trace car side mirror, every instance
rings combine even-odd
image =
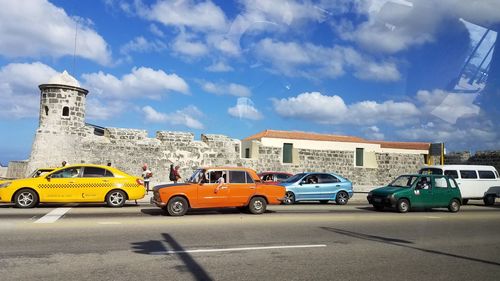
[[[51,175],[49,175],[44,178],[48,181],[50,181],[51,177]]]

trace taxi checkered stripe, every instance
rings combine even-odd
[[[111,187],[114,185],[111,183],[83,183],[81,184],[43,184],[39,185],[39,188],[88,188],[102,188]],[[130,184],[126,184],[123,186],[128,187],[129,185]]]

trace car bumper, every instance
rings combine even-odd
[[[159,201],[152,197],[151,199],[150,197],[150,203],[157,206],[157,207],[164,208],[167,204],[167,203],[160,201]]]
[[[367,196],[367,201],[368,199],[369,204],[381,206],[390,207],[394,207],[396,204],[396,200],[392,197],[383,197],[371,196]]]

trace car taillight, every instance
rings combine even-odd
[[[138,178],[137,177],[136,181],[138,185],[140,185],[144,186],[144,181]]]

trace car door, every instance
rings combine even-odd
[[[444,207],[448,206],[449,203],[451,198],[451,191],[449,182],[447,178],[442,176],[436,176],[433,180],[434,182],[433,187],[433,198],[432,203],[434,207]]]
[[[81,196],[77,189],[79,185],[83,184],[83,180],[80,176],[82,171],[82,167],[77,166],[73,166],[58,171],[54,173],[48,175],[43,182],[38,185],[38,187],[40,190],[40,202],[81,202]]]
[[[256,190],[256,186],[253,180],[246,171],[234,170],[229,170],[228,198],[231,206],[244,206],[249,202],[249,198],[254,194]]]
[[[109,171],[103,168],[97,167],[83,167],[83,171],[81,177],[83,179],[82,184],[76,187],[76,189],[81,196],[81,202],[90,202],[103,201],[106,195],[114,186],[118,187],[122,187],[124,183],[119,181],[121,180],[115,178],[113,174]]]
[[[334,200],[335,199],[335,195],[338,191],[342,189],[342,185],[339,179],[331,174],[325,174],[327,173],[318,175],[319,191],[320,192],[319,197],[322,199]]]
[[[319,174],[315,173],[313,174],[309,174],[300,181],[299,186],[295,189],[299,192],[295,192],[296,200],[322,200],[326,198],[325,190],[321,191],[321,184],[317,182]]]
[[[411,199],[410,203],[412,207],[421,208],[427,208],[431,206],[433,198],[432,191],[433,193],[431,177],[427,176],[419,176],[412,186],[414,195]],[[424,182],[428,183],[426,188]]]
[[[207,170],[205,176],[205,182],[198,185],[198,201],[199,207],[203,208],[216,207],[225,207],[228,205],[227,201],[229,192],[227,180],[227,170]],[[218,185],[217,180],[221,177],[225,178],[225,183],[221,185],[219,189],[217,189]]]

